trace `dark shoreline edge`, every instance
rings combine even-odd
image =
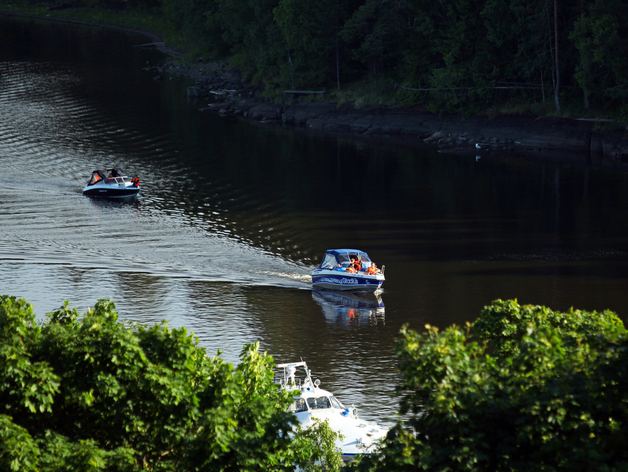
[[[586,163],[607,167],[628,168],[628,129],[606,131],[598,129],[604,120],[592,120],[526,115],[501,115],[494,117],[473,116],[464,118],[451,116],[436,115],[426,111],[400,107],[372,107],[357,109],[348,104],[338,106],[334,103],[322,101],[299,103],[298,97],[286,97],[280,105],[258,96],[256,88],[242,84],[237,71],[212,70],[207,64],[175,65],[171,59],[161,66],[153,69],[159,73],[168,73],[196,79],[197,86],[188,88],[188,100],[194,103],[213,94],[224,99],[204,106],[200,111],[236,115],[264,125],[285,126],[297,130],[329,135],[339,135],[386,144],[438,149],[442,152],[474,155],[495,151],[520,154],[535,158]],[[35,14],[0,10],[1,15],[64,22],[113,29],[143,35],[151,41],[149,45],[172,57],[181,56],[180,52],[167,47],[161,38],[153,32],[136,28]]]

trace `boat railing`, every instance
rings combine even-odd
[[[282,369],[275,371],[274,380],[273,378],[274,383],[278,384],[283,388],[293,387],[301,389],[305,382],[311,382],[310,373],[305,362],[301,361],[302,362],[280,364],[276,365],[276,369]],[[296,376],[297,368],[302,367],[305,371],[306,378],[304,379]]]
[[[302,379],[298,378],[294,378],[294,383],[291,382],[290,376],[285,376],[283,372],[276,372],[273,381],[274,383],[279,385],[283,388],[294,386],[296,388],[301,389],[303,383]]]
[[[125,177],[119,176],[115,176],[117,177],[108,177],[105,179],[105,183],[108,184],[117,184],[121,186],[124,186],[126,182]]]

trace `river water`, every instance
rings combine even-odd
[[[397,410],[394,344],[404,323],[419,331],[428,323],[442,328],[471,321],[494,299],[517,298],[520,303],[542,304],[554,309],[612,310],[628,319],[628,174],[625,170],[504,155],[456,156],[405,146],[314,135],[198,112],[203,104],[189,105],[185,97],[190,80],[167,75],[157,82],[147,67],[165,59],[160,53],[136,46],[149,42],[136,34],[48,21],[0,17],[0,293],[27,298],[40,319],[67,300],[82,312],[100,298],[114,299],[122,319],[152,324],[165,320],[173,327],[187,327],[212,356],[220,349],[225,360],[236,363],[243,344],[258,341],[279,363],[305,359],[317,378],[347,404],[357,404],[365,418],[391,423]],[[379,266],[385,265],[387,278],[381,295],[346,296],[312,292],[309,275],[328,247],[353,247],[366,250]],[[100,201],[82,196],[81,190],[93,169],[117,166],[142,178],[141,198],[132,203]]]

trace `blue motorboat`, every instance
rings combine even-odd
[[[373,292],[380,289],[385,279],[384,274],[384,265],[381,270],[373,263],[366,252],[354,249],[328,249],[325,254],[318,268],[312,272],[312,281],[314,289],[333,290],[347,290]]]

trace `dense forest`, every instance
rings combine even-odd
[[[159,2],[166,19],[187,36],[210,58],[230,57],[247,79],[270,90],[290,88],[338,90],[358,82],[366,84],[381,95],[393,95],[397,103],[426,105],[433,111],[474,111],[519,104],[543,104],[548,113],[599,113],[620,118],[628,117],[628,29],[623,19],[628,18],[628,2],[621,0],[207,0],[154,0]]]
[[[80,16],[87,11],[133,12],[133,20],[141,20],[142,13],[158,21],[152,28],[173,31],[190,55],[212,61],[228,59],[230,64],[241,71],[245,80],[261,87],[271,96],[287,89],[339,91],[353,90],[404,105],[421,105],[436,113],[523,112],[568,116],[616,118],[625,123],[628,118],[628,28],[623,20],[628,16],[627,0],[209,0],[40,0],[51,10],[81,10]],[[8,5],[12,10],[21,1]]]

